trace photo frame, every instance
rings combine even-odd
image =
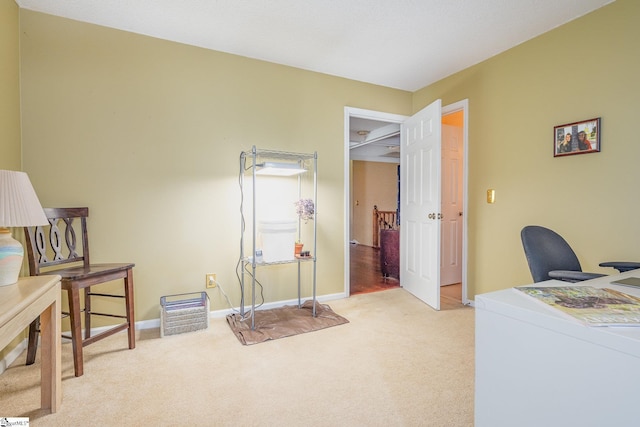
[[[601,118],[588,119],[588,120],[560,125],[554,127],[554,140],[553,144],[554,150],[554,157],[568,156],[568,155],[592,153],[601,151]]]

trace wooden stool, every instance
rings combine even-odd
[[[135,326],[133,280],[133,268],[135,264],[128,263],[110,264],[90,264],[87,228],[88,207],[80,208],[45,208],[44,210],[50,224],[48,233],[44,233],[47,227],[25,227],[30,274],[34,276],[49,274],[61,275],[61,288],[68,293],[69,312],[75,376],[83,376],[83,347],[123,330],[128,330],[128,342],[130,350],[135,348]],[[124,299],[125,315],[95,312],[91,308],[91,300],[93,296]],[[91,315],[121,318],[126,321],[91,337]],[[92,292],[91,286],[119,279],[124,281],[124,295],[116,295]],[[36,352],[39,320],[35,320],[30,326],[27,356],[27,365],[34,363]],[[80,297],[81,289],[84,293],[84,306],[85,332],[83,340],[82,333]],[[74,219],[79,219],[82,253],[77,253],[77,231],[74,227]]]

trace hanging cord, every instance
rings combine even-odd
[[[239,313],[241,312],[235,308],[234,307],[228,296],[224,290],[222,286],[218,281],[214,279],[214,281],[226,300],[228,305],[232,311],[232,312],[240,314]]]
[[[243,166],[243,153],[241,153],[239,160],[239,167],[238,184],[240,188],[241,200],[240,205],[241,227],[241,240],[240,245],[242,248],[242,236],[244,236],[246,228],[246,224],[244,216],[244,192],[242,182],[242,176],[245,171],[249,169]],[[241,298],[240,307],[244,307],[244,301],[245,299],[244,290],[242,286],[242,280],[239,271],[243,262],[242,258],[242,254],[240,254],[236,267],[236,275],[241,291]],[[263,285],[253,276],[252,272],[247,269],[246,265],[244,269],[260,287],[260,294],[261,302],[254,308],[259,308],[264,304]],[[251,310],[247,313],[246,311],[241,321],[244,321],[251,318]]]
[[[255,280],[260,288],[260,296],[261,302],[254,308],[259,308],[264,304],[263,285],[256,278]],[[241,282],[240,274],[239,269],[243,261],[239,260],[236,266],[236,276],[240,284]],[[245,312],[245,316],[241,319],[244,320],[251,318],[250,312]],[[248,264],[245,268],[246,273],[253,278],[254,277],[251,271],[247,268]],[[241,298],[244,300],[244,297]]]

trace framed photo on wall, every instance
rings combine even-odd
[[[600,138],[601,132],[601,118],[594,118],[588,120],[560,125],[554,127],[554,157],[597,152],[601,151],[601,142]]]

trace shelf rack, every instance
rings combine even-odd
[[[316,317],[316,296],[317,228],[317,152],[311,153],[300,153],[258,149],[254,145],[251,150],[242,152],[240,156],[240,183],[242,201],[241,208],[242,219],[241,230],[240,256],[241,272],[240,277],[241,295],[240,314],[243,319],[245,315],[245,292],[247,268],[251,267],[251,329],[255,330],[255,303],[256,271],[258,267],[282,264],[297,264],[297,276],[298,308],[302,306],[301,297],[301,263],[312,262],[312,286],[313,316]],[[312,173],[312,197],[305,197],[313,199],[314,207],[312,249],[311,256],[275,262],[257,262],[256,258],[257,240],[257,210],[256,206],[257,182],[260,177],[256,176],[261,166],[269,162],[286,162],[307,170],[304,174]],[[245,242],[246,227],[245,220],[245,195],[247,188],[245,181],[248,177],[251,181],[251,189],[250,193],[251,205],[251,242]],[[303,195],[302,180],[303,173],[295,176],[287,176],[277,177],[281,179],[297,179],[297,198],[300,199]],[[298,240],[301,236],[302,221],[298,218]],[[246,253],[247,246],[251,248],[250,257]]]

